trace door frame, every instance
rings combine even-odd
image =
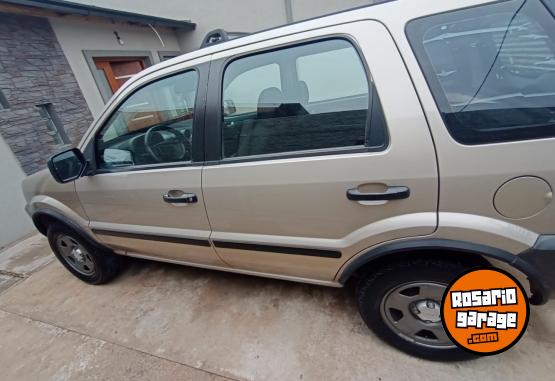
[[[151,66],[155,63],[158,63],[154,59],[151,51],[129,50],[83,50],[83,54],[86,62],[93,77],[94,81],[105,104],[111,99],[111,88],[106,88],[107,79],[103,77],[103,73],[100,73],[96,66],[94,59],[97,58],[105,59],[110,58],[141,58],[144,60],[145,68]]]
[[[106,78],[113,93],[115,93],[123,84],[120,85],[117,81],[124,78],[115,75],[112,64],[119,62],[136,62],[140,63],[141,69],[140,71],[144,70],[147,66],[146,65],[146,57],[108,57],[104,58],[98,57],[93,58],[96,68],[103,71]],[[130,78],[135,74],[129,74],[125,76],[125,80]]]

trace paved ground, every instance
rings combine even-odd
[[[333,289],[134,260],[121,277],[107,286],[89,286],[72,277],[52,256],[44,238],[36,236],[0,253],[0,371],[4,380],[151,380],[219,380],[227,378],[238,380],[448,380],[520,380],[525,379],[552,380],[555,373],[555,302],[533,310],[528,331],[519,345],[501,355],[463,363],[440,364],[409,357],[385,345],[369,332],[359,317],[349,290]]]

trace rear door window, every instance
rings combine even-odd
[[[238,58],[227,66],[224,73],[222,101],[223,113],[222,146],[224,158],[244,157],[318,150],[328,150],[353,147],[382,149],[386,143],[385,123],[380,118],[379,102],[369,81],[362,61],[353,45],[345,39],[329,39]]]
[[[552,12],[555,0],[520,0],[503,2],[436,15],[412,21],[407,28],[408,36],[450,133],[459,142],[465,144],[480,144],[555,137],[555,20]]]

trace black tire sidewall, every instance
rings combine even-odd
[[[99,249],[90,244],[77,233],[71,229],[61,224],[53,224],[48,229],[47,236],[52,250],[57,258],[68,271],[81,280],[90,284],[100,284],[105,283],[113,277],[118,269],[117,261],[114,254]],[[83,274],[72,267],[60,253],[56,243],[57,239],[60,235],[65,235],[69,236],[85,248],[89,254],[95,266],[95,270],[93,274],[89,275]]]
[[[384,341],[406,353],[422,358],[438,361],[455,361],[475,358],[477,357],[459,348],[453,348],[443,349],[426,347],[412,343],[401,337],[391,329],[383,319],[381,312],[381,303],[383,298],[393,289],[405,283],[420,281],[437,282],[447,285],[460,274],[469,268],[457,263],[432,261],[399,262],[385,267],[360,279],[357,289],[357,302],[361,316],[369,328]]]

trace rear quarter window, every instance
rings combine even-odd
[[[460,10],[414,20],[407,25],[407,35],[426,78],[448,130],[454,139],[461,143],[470,145],[555,137],[555,23],[553,12],[555,0],[521,0],[504,2]]]

